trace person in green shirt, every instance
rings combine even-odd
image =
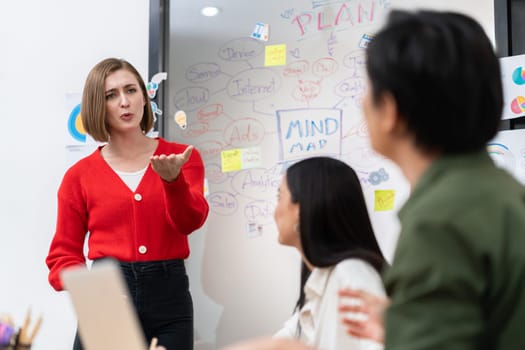
[[[485,149],[486,143],[494,137],[500,123],[503,100],[500,66],[490,41],[479,24],[471,18],[457,13],[426,11],[414,12],[392,11],[385,26],[374,38],[367,50],[368,91],[362,102],[373,148],[397,164],[411,185],[412,193],[399,213],[401,231],[391,268],[385,272],[384,281],[390,302],[373,300],[358,307],[361,311],[380,310],[379,304],[387,306],[384,316],[386,350],[402,350],[525,349],[525,195],[525,189],[506,172],[496,167]],[[350,332],[356,332],[355,324],[361,324],[361,331],[374,329],[368,322],[352,322],[347,319]],[[370,321],[382,322],[372,311]]]

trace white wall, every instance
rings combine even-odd
[[[0,119],[3,126],[0,141],[0,161],[2,166],[0,192],[0,313],[10,313],[20,326],[27,309],[31,305],[33,315],[43,314],[44,322],[33,347],[34,350],[63,350],[71,348],[76,322],[67,294],[54,292],[47,282],[47,268],[44,262],[55,225],[56,205],[56,191],[68,163],[65,145],[69,143],[67,128],[67,119],[70,111],[66,104],[66,94],[80,94],[88,70],[104,57],[115,56],[125,58],[132,62],[147,80],[149,0],[26,0],[26,1],[0,1]]]

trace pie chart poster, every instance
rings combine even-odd
[[[502,114],[502,119],[511,119],[525,116],[525,54],[523,55],[519,55],[501,58],[500,61],[504,94],[504,106]]]

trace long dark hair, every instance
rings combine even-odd
[[[349,165],[337,159],[326,157],[313,157],[298,162],[287,168],[286,179],[292,202],[299,204],[299,225],[300,237],[304,256],[310,264],[316,267],[326,267],[333,266],[348,258],[358,258],[367,262],[380,272],[385,264],[385,260],[374,234],[360,183],[357,174]],[[304,286],[311,272],[303,262],[301,269],[301,284],[300,295],[296,305],[297,310],[304,306]]]

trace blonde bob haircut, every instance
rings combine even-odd
[[[109,132],[106,117],[106,107],[105,84],[107,76],[118,70],[124,69],[132,73],[137,80],[143,95],[145,103],[143,116],[141,122],[141,130],[145,133],[153,128],[154,118],[149,98],[147,94],[145,83],[136,69],[128,62],[122,59],[114,58],[107,58],[95,65],[91,70],[87,76],[83,91],[81,106],[81,117],[83,126],[87,133],[97,141],[106,143],[109,139]]]

